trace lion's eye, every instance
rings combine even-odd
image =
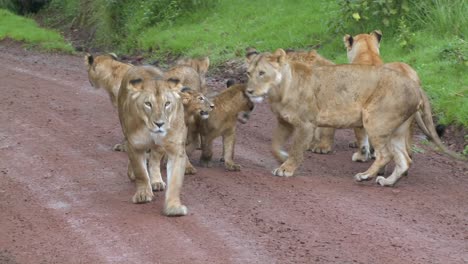
[[[250,79],[251,73],[250,72],[247,72],[247,75]]]
[[[169,101],[168,101],[165,103],[165,107],[168,107],[169,106],[171,102]]]
[[[262,76],[266,73],[264,71],[260,71],[259,74],[259,76]]]
[[[152,108],[152,106],[151,102],[145,102],[145,105],[149,107],[150,108]]]
[[[200,102],[201,101],[204,101],[204,98],[203,97],[199,97]]]

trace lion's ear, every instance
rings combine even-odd
[[[181,82],[180,79],[179,79],[175,77],[170,77],[172,78],[167,79],[167,81],[171,89],[176,90],[181,90],[182,88],[183,87]]]
[[[108,53],[109,57],[110,55],[112,59],[117,60],[118,60],[118,56],[114,53]]]
[[[252,47],[248,47],[247,49],[246,47],[246,57],[247,63],[250,63],[253,58],[260,53],[256,50],[256,49]]]
[[[283,49],[279,48],[272,54],[272,56],[276,61],[276,62],[280,64],[280,65],[284,63],[286,59],[286,53]]]
[[[374,30],[372,33],[371,31],[371,35],[375,36],[378,42],[379,43],[380,43],[382,36],[382,32],[379,30]]]
[[[347,34],[343,37],[344,44],[345,46],[349,51],[352,47],[353,43],[353,37],[351,35]]]
[[[135,91],[141,91],[143,88],[143,79],[139,78],[135,79],[133,79],[129,81],[129,88]]]

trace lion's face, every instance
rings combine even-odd
[[[150,131],[152,135],[157,136],[164,137],[171,128],[172,120],[175,116],[174,114],[178,109],[180,97],[176,91],[174,91],[173,86],[169,81],[159,80],[143,80],[139,77],[138,79],[129,80],[129,86],[131,86],[133,91],[131,95],[130,95],[133,100],[134,106],[139,114],[138,115],[144,122],[146,128]]]
[[[200,92],[185,87],[181,90],[181,94],[183,101],[184,107],[190,112],[199,115],[202,119],[206,119],[209,117],[209,113],[213,110],[214,104]]]
[[[281,68],[286,56],[285,52],[281,48],[273,54],[268,53],[258,54],[254,54],[247,57],[247,61],[248,65],[247,70],[248,80],[246,93],[254,103],[260,103],[268,94],[271,88],[277,86],[281,83],[282,77]]]

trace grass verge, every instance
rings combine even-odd
[[[68,53],[72,53],[74,50],[71,44],[65,42],[64,38],[58,32],[51,30],[40,28],[34,20],[16,15],[4,9],[0,9],[0,40],[7,38],[10,38],[17,41],[21,41],[33,46],[37,46],[44,51],[59,51]]]

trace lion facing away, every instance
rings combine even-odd
[[[251,112],[255,105],[250,101],[249,97],[245,94],[246,86],[245,84],[234,84],[216,96],[213,100],[215,107],[208,118],[201,121],[199,127],[202,140],[202,152],[200,160],[202,166],[207,167],[211,167],[211,162],[213,154],[212,147],[215,138],[222,136],[223,140],[223,159],[225,164],[225,168],[229,171],[239,171],[241,167],[233,161],[236,136],[236,126],[239,112]],[[195,146],[193,145],[187,149],[189,153],[195,149]]]
[[[382,34],[380,30],[375,30],[368,34],[359,34],[354,37],[346,34],[343,39],[347,52],[348,59],[351,64],[374,65],[380,66],[400,72],[404,75],[421,85],[421,81],[417,73],[412,67],[405,63],[400,62],[384,63],[380,56],[380,43],[382,38]],[[437,132],[430,127],[426,127],[422,119],[421,113],[418,110],[411,119],[415,118],[423,133],[439,147],[452,157],[458,158],[456,154],[446,149],[445,150]],[[360,128],[355,130],[358,141],[359,151],[353,154],[353,161],[366,161],[370,156],[369,149],[369,145],[365,131]],[[408,153],[411,153],[412,135],[411,130],[408,130],[406,137],[406,146]],[[423,90],[421,93],[421,99],[425,105],[424,109],[430,109],[429,99]]]
[[[162,79],[155,75],[149,66],[131,67],[123,77],[118,99],[118,109],[120,121],[124,135],[127,140],[128,155],[129,159],[128,174],[129,178],[134,179],[137,189],[132,199],[134,203],[150,202],[153,198],[153,190],[165,190],[165,184],[161,176],[160,163],[162,156],[167,154],[168,160],[167,164],[168,186],[165,197],[164,214],[170,216],[187,215],[187,208],[181,204],[180,196],[184,175],[184,171],[186,159],[185,148],[186,133],[187,129],[184,123],[184,109],[180,95],[175,89],[181,89],[180,83]]]
[[[264,53],[247,57],[248,69],[247,93],[253,101],[260,102],[267,96],[272,112],[277,115],[278,124],[273,134],[272,147],[274,156],[283,163],[280,167],[273,170],[273,174],[279,176],[292,176],[303,160],[303,154],[311,137],[310,131],[318,127],[349,128],[364,127],[375,149],[376,160],[367,171],[354,175],[357,181],[369,180],[375,177],[380,169],[392,160],[396,163],[393,173],[387,178],[379,177],[375,180],[382,186],[392,186],[410,166],[411,161],[405,146],[405,136],[410,125],[409,118],[418,110],[427,106],[422,104],[420,85],[396,71],[382,67],[359,65],[335,65],[312,68],[305,64],[287,60],[285,51],[279,48],[274,54]],[[284,143],[292,136],[292,145],[288,154],[283,149]],[[425,114],[423,119],[427,127],[433,126],[432,119]],[[423,113],[428,113],[431,109],[424,109]]]

